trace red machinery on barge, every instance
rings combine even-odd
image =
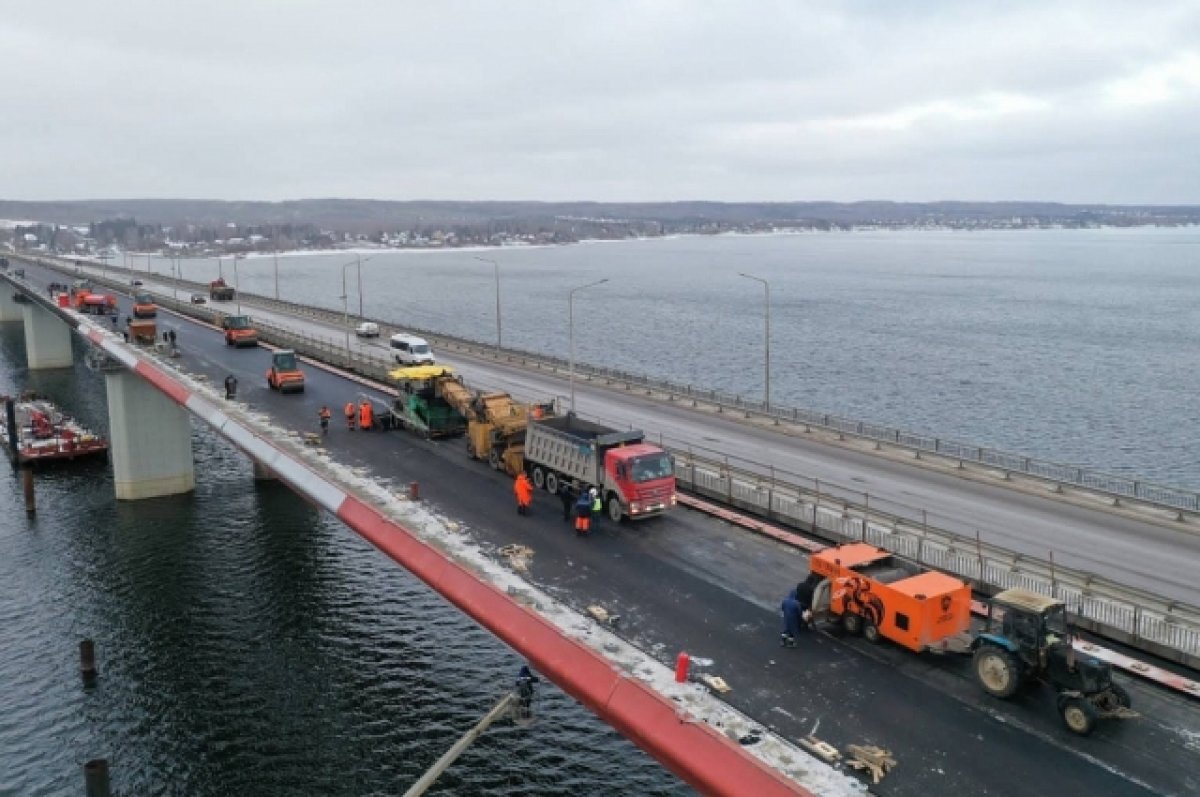
[[[4,396],[4,413],[0,420],[0,435],[11,458],[20,466],[44,461],[65,460],[103,455],[108,449],[108,441],[85,428],[77,421],[64,413],[47,399],[33,394],[26,394],[18,398]]]

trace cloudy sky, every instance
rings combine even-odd
[[[0,7],[0,199],[164,197],[274,199],[333,196],[389,199],[800,200],[1045,200],[1117,203],[1200,203],[1200,2],[930,2],[815,2],[785,1],[599,2],[500,0],[473,2],[208,0],[204,2],[11,0]]]

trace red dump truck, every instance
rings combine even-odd
[[[640,519],[664,513],[676,505],[676,483],[672,458],[662,448],[645,442],[645,433],[639,430],[622,431],[584,420],[572,414],[564,416],[529,420],[524,443],[523,466],[537,487],[556,494],[565,482],[582,489],[597,488],[609,517],[616,523],[625,518]]]

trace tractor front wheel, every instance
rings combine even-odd
[[[1089,735],[1094,729],[1098,718],[1096,709],[1086,698],[1075,696],[1059,699],[1059,709],[1063,720],[1068,729],[1077,734],[1083,736]]]
[[[985,644],[975,651],[972,664],[976,680],[982,689],[994,697],[1005,699],[1011,697],[1018,689],[1020,682],[1020,674],[1019,665],[1014,655],[1008,651],[995,645]]]

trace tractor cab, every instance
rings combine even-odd
[[[1010,648],[1026,666],[1041,668],[1046,667],[1048,650],[1054,647],[1071,647],[1071,632],[1067,621],[1065,604],[1059,600],[1024,590],[1007,590],[995,596],[990,603],[985,632],[1010,643]]]

